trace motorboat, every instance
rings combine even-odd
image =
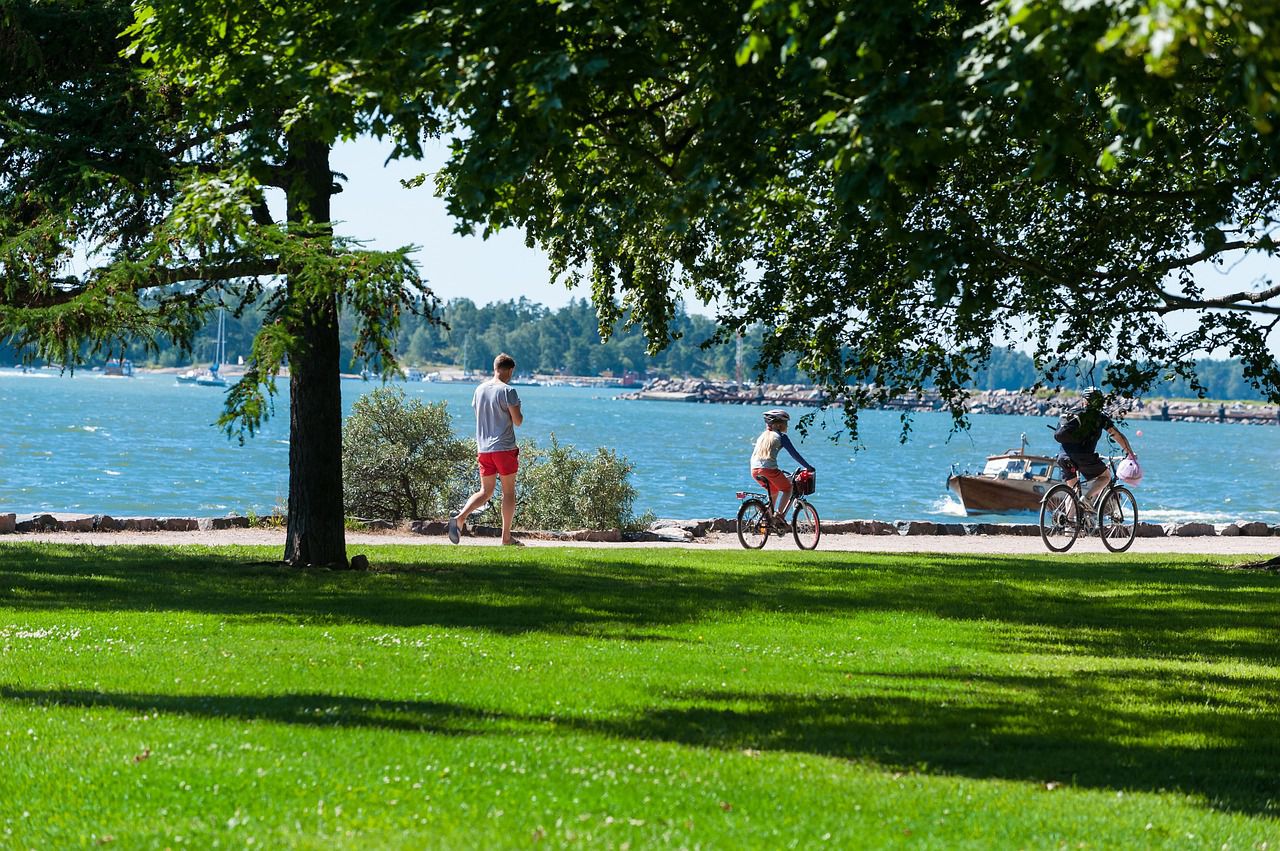
[[[1044,493],[1062,477],[1055,456],[1028,453],[1026,434],[1021,434],[1021,447],[987,457],[984,467],[980,473],[958,472],[954,467],[947,480],[947,487],[954,492],[968,514],[993,513],[1012,513],[1038,510]]]
[[[130,359],[122,358],[113,358],[106,361],[103,368],[103,375],[109,377],[133,377],[135,373],[134,366]]]

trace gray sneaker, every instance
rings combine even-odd
[[[460,539],[460,535],[458,523],[456,517],[451,517],[447,523],[446,529],[449,540],[454,544],[458,544]]]

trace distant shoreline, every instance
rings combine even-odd
[[[790,384],[739,385],[732,382],[718,382],[695,379],[658,379],[649,382],[639,390],[618,395],[620,399],[650,401],[671,401],[717,404],[792,406],[823,408],[839,403],[812,385]],[[1232,423],[1280,426],[1280,406],[1244,400],[1170,400],[1156,398],[1127,406],[1122,415],[1125,420]],[[1048,396],[999,389],[975,392],[966,402],[967,413],[1055,417],[1078,400],[1078,394],[1064,392]],[[918,396],[894,398],[876,408],[909,412],[935,412],[944,410],[940,396],[932,391]]]

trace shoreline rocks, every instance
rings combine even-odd
[[[236,516],[208,518],[157,518],[143,517],[115,518],[105,515],[73,515],[0,513],[0,535],[58,532],[98,533],[129,532],[198,532],[252,528],[248,518]],[[689,542],[715,534],[735,534],[736,519],[719,517],[695,519],[659,519],[642,531],[602,530],[517,530],[516,536],[534,539],[597,542]],[[945,522],[918,520],[889,522],[875,519],[836,519],[821,522],[823,535],[976,536],[1039,536],[1038,526],[1034,523]],[[1135,536],[1142,538],[1177,537],[1280,537],[1280,526],[1258,521],[1237,520],[1230,523],[1215,524],[1199,521],[1172,523],[1139,522]],[[368,531],[409,532],[428,537],[445,537],[445,522],[422,520],[396,525],[383,520],[366,523]],[[501,531],[497,527],[477,526],[468,530],[476,537],[498,537]]]
[[[839,403],[837,398],[829,397],[821,388],[804,384],[745,384],[697,379],[652,379],[639,390],[617,395],[618,399],[775,406],[823,407]],[[1132,401],[1124,411],[1124,419],[1187,422],[1207,422],[1280,425],[1280,405],[1211,401],[1170,401],[1158,398],[1146,402]],[[976,391],[966,402],[966,410],[973,414],[1020,415],[1055,417],[1077,400],[1076,393],[1036,394],[1012,390]],[[942,400],[936,392],[929,391],[917,396],[896,397],[878,405],[880,409],[920,412],[943,411]]]

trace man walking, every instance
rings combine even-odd
[[[516,504],[516,476],[518,468],[518,449],[513,428],[522,424],[523,417],[517,392],[509,383],[516,364],[510,355],[503,353],[494,358],[494,376],[479,385],[474,392],[472,402],[476,417],[476,436],[481,488],[472,495],[459,513],[448,521],[447,532],[451,542],[457,544],[468,516],[492,497],[496,481],[501,480],[502,544],[519,545],[512,535],[512,526]]]

